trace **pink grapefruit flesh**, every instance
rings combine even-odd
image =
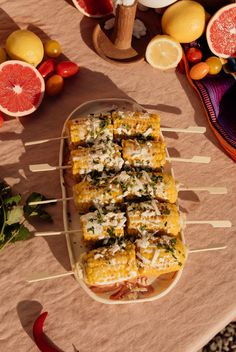
[[[112,0],[73,0],[74,5],[75,5],[82,14],[89,17],[103,17],[107,15],[112,13],[113,9]]]
[[[236,57],[236,4],[231,4],[221,8],[221,9],[216,12],[210,20],[207,26],[206,34],[208,45],[211,51],[216,55],[223,58]]]
[[[37,109],[41,102],[44,94],[45,86],[44,81],[40,73],[31,65],[27,63],[21,61],[15,60],[10,60],[5,62],[0,65],[0,110],[8,115],[13,116],[24,116],[33,113]]]

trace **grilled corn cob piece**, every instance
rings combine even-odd
[[[135,278],[138,274],[138,270],[135,253],[135,245],[129,242],[125,242],[120,245],[116,244],[109,247],[102,247],[92,250],[88,252],[82,256],[82,262],[83,272],[84,278],[87,284],[92,285],[102,285],[125,281]]]
[[[164,165],[166,161],[166,157],[165,144],[163,140],[155,141],[147,141],[147,142],[128,139],[129,140],[122,140],[122,151],[123,157],[125,164],[134,167],[146,167],[154,169],[157,169]]]
[[[105,143],[101,143],[90,148],[79,147],[71,151],[72,172],[73,176],[78,178],[83,175],[89,173],[93,171],[99,171],[97,172],[107,171],[111,170],[118,171],[122,168],[124,162],[121,156],[120,150],[118,145],[111,142],[106,144]]]
[[[157,276],[171,272],[177,271],[183,268],[187,255],[187,250],[184,244],[180,239],[167,236],[156,237],[152,236],[148,236],[141,239],[136,240],[136,254],[139,270],[139,274],[142,276]]]
[[[155,114],[146,113],[140,112],[131,112],[129,111],[125,112],[121,111],[117,111],[112,113],[112,117],[114,129],[114,135],[115,139],[131,138],[140,137],[144,139],[149,139],[158,140],[160,135],[160,119],[159,115]]]
[[[115,176],[111,181],[116,184],[120,184],[122,191],[122,198],[126,198],[130,200],[141,197],[149,197],[168,202],[175,203],[177,198],[177,191],[173,177],[169,174],[157,172],[148,172],[144,170],[134,171],[136,170],[131,170],[127,171],[122,171]]]
[[[126,220],[125,214],[120,212],[110,212],[106,213],[104,212],[96,211],[94,212],[85,214],[80,217],[80,219],[82,226],[83,239],[86,241],[96,241],[108,238],[115,237],[120,238],[124,236],[124,228]]]
[[[78,146],[82,146],[88,143],[94,143],[97,139],[102,140],[108,141],[113,139],[113,127],[111,118],[111,114],[103,114],[96,116],[92,116],[82,117],[77,119],[69,120],[67,123],[67,134],[69,138],[69,142],[71,149],[72,149]]]
[[[127,222],[128,234],[133,235],[144,234],[148,232],[155,233],[159,232],[177,236],[181,229],[180,222],[180,215],[177,207],[175,204],[165,203],[160,203],[155,200],[145,202],[137,203],[131,203],[127,208]]]
[[[110,204],[114,204],[120,202],[122,199],[122,189],[119,183],[114,183],[107,177],[103,179],[102,177],[98,179],[93,179],[88,176],[79,183],[78,183],[73,186],[73,190],[74,200],[75,204],[78,209],[79,213],[87,213],[91,207],[97,205],[102,206]]]

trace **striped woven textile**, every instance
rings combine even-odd
[[[197,81],[192,80],[189,75],[189,65],[184,52],[183,54],[183,61],[185,72],[189,82],[199,96],[203,105],[206,115],[209,124],[219,142],[231,158],[236,162],[236,79],[231,75],[225,73],[222,69],[221,73],[215,76],[208,76],[201,80]]]

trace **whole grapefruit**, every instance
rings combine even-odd
[[[33,113],[37,109],[41,102],[43,97],[45,88],[45,84],[43,78],[36,68],[35,68],[30,64],[21,61],[15,60],[10,60],[0,64],[0,111],[8,115],[13,116],[24,116]]]
[[[236,57],[236,4],[232,4],[225,6],[216,12],[210,20],[207,26],[206,35],[208,45],[211,51],[216,55],[223,58]]]
[[[27,30],[16,30],[9,35],[6,41],[6,49],[8,56],[12,59],[20,60],[36,66],[42,61],[44,54],[44,50],[42,42],[38,36],[32,32]]]
[[[203,33],[205,26],[205,11],[202,5],[194,1],[186,0],[180,0],[175,3],[167,8],[163,15],[161,24],[163,32],[171,36],[179,42],[182,43],[189,43],[199,38]]]

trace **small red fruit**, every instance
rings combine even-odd
[[[79,67],[76,63],[69,61],[62,61],[57,65],[56,70],[57,74],[63,77],[63,78],[67,78],[75,75],[79,71]]]
[[[203,57],[201,50],[197,48],[191,47],[193,48],[189,48],[186,55],[189,62],[194,64],[200,62],[202,59],[202,55]]]
[[[0,110],[0,128],[1,128],[4,122],[3,114]]]
[[[53,59],[49,59],[44,61],[39,65],[38,70],[44,79],[45,78],[46,78],[53,74],[55,71],[56,65],[56,61]]]
[[[64,82],[63,78],[59,75],[55,74],[48,79],[46,83],[46,93],[50,96],[54,96],[60,93],[62,90]]]

